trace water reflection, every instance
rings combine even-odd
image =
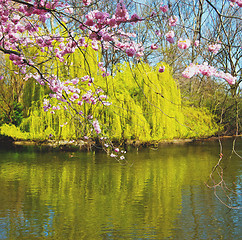
[[[167,146],[158,150],[148,149],[138,152],[129,152],[128,157],[134,164],[130,166],[122,166],[104,154],[82,153],[39,153],[31,151],[0,151],[0,239],[221,239],[238,239],[241,235],[239,218],[241,218],[241,212],[237,210],[230,211],[216,199],[210,189],[206,188],[204,184],[218,157],[219,148],[217,142],[208,144],[177,146]],[[226,158],[224,164],[226,181],[230,183],[234,191],[241,192],[241,174],[239,158]],[[228,156],[232,145],[228,143],[226,155]],[[236,201],[241,203],[241,196],[237,196]]]

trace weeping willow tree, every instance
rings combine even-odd
[[[81,106],[77,104],[73,108],[67,105],[58,103],[57,99],[51,99],[51,103],[57,110],[45,112],[43,108],[43,100],[50,97],[47,95],[52,92],[48,88],[37,83],[35,79],[29,79],[24,86],[22,102],[23,101],[25,117],[20,127],[22,131],[27,132],[30,139],[45,139],[51,136],[57,139],[77,139],[93,135],[92,126],[88,124],[90,120],[81,116],[91,115],[99,121],[103,133],[111,139],[120,141],[130,139],[143,141],[206,136],[213,135],[218,129],[210,113],[202,109],[193,108],[188,106],[184,107],[182,103],[180,91],[175,81],[172,76],[172,71],[170,67],[164,63],[159,63],[156,67],[152,67],[146,63],[140,62],[136,65],[125,62],[112,67],[112,76],[103,77],[102,72],[97,63],[101,61],[102,57],[101,53],[92,49],[91,46],[87,48],[81,48],[73,54],[66,55],[63,62],[55,61],[55,57],[43,65],[39,64],[43,71],[48,71],[62,80],[69,80],[75,78],[80,78],[86,75],[90,75],[95,80],[92,84],[93,92],[100,88],[104,90],[104,94],[108,94],[108,101],[112,103],[109,107],[101,104],[101,103],[93,105],[84,101]],[[80,97],[90,88],[81,81],[79,81]],[[165,70],[162,74],[157,70],[161,64],[165,66]],[[40,63],[43,57],[40,52],[39,57]],[[57,41],[54,45],[59,45]],[[82,115],[77,113],[85,113]]]
[[[81,138],[92,134],[92,129],[87,123],[88,119],[80,119],[75,117],[77,112],[82,112],[86,115],[91,115],[99,120],[103,133],[113,140],[125,140],[130,139],[144,141],[167,139],[212,135],[217,131],[217,127],[214,123],[211,114],[201,109],[194,109],[191,107],[182,107],[180,91],[175,81],[172,77],[171,69],[166,64],[166,71],[159,74],[158,67],[154,68],[147,64],[141,63],[131,67],[128,63],[124,63],[115,67],[115,75],[103,78],[96,66],[97,54],[90,54],[94,51],[90,49],[85,56],[76,54],[67,60],[69,64],[58,69],[59,73],[67,78],[71,76],[78,77],[86,75],[86,67],[79,67],[88,62],[88,66],[92,71],[96,88],[101,87],[108,95],[112,106],[95,105],[91,105],[84,102],[82,106],[77,105],[75,110],[62,108],[54,113],[44,112],[42,104],[43,97],[33,103],[29,111],[29,117],[24,120],[21,126],[23,130],[30,132],[31,138],[45,138],[51,134],[56,138],[67,139],[74,139]],[[195,127],[196,129],[192,131],[190,127]],[[85,92],[81,83],[80,88]],[[53,105],[58,105],[57,100]],[[89,58],[87,62],[85,58]]]
[[[114,79],[115,83],[114,85],[119,85],[119,89],[127,89],[129,94],[132,98],[137,106],[141,107],[143,119],[148,125],[150,130],[149,135],[150,139],[158,140],[163,138],[167,138],[171,139],[175,137],[181,137],[185,131],[184,124],[184,118],[181,112],[181,97],[175,81],[172,77],[170,68],[166,64],[166,71],[160,74],[157,67],[153,68],[147,64],[140,63],[132,68],[126,64],[120,66],[120,70]]]

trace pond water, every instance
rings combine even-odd
[[[0,239],[55,239],[59,240],[102,239],[241,239],[242,233],[242,210],[229,209],[216,198],[213,189],[208,188],[205,184],[213,167],[219,159],[219,145],[216,141],[203,143],[180,145],[164,145],[157,149],[149,148],[138,151],[134,150],[128,152],[127,157],[130,164],[123,166],[103,153],[57,152],[37,152],[30,148],[14,149],[9,150],[5,149],[0,149]],[[231,155],[232,145],[232,140],[223,141],[223,150],[224,156],[222,164],[224,171],[224,178],[229,189],[233,191],[228,195],[231,199],[231,204],[235,207],[242,207],[242,178],[241,159],[234,154]],[[217,194],[228,204],[226,193],[229,193],[218,187]],[[242,155],[242,138],[236,141],[237,152]]]

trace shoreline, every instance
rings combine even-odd
[[[97,150],[94,146],[102,147],[101,144],[94,140],[48,140],[15,140],[9,137],[1,136],[0,141],[0,147],[11,147],[15,148],[28,147],[33,147],[39,150],[68,151],[92,151],[93,149]],[[162,140],[158,141],[142,142],[138,140],[127,140],[122,143],[114,140],[114,145],[119,146],[125,148],[133,148],[140,149],[149,147],[158,148],[165,145],[181,145],[195,143],[207,142],[212,141],[236,138],[241,138],[242,134],[238,135],[226,136],[215,137],[215,136],[203,138],[191,139],[182,139]]]

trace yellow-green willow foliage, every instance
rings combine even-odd
[[[48,97],[49,90],[45,87],[39,85],[32,79],[27,81],[24,88],[23,101],[25,108],[26,116],[21,125],[22,130],[28,132],[31,139],[46,139],[50,134],[57,139],[76,139],[91,134],[92,128],[88,123],[88,120],[81,116],[77,116],[77,112],[81,111],[86,115],[92,114],[100,123],[102,132],[112,139],[121,141],[128,139],[144,141],[190,137],[208,136],[213,134],[217,131],[217,127],[213,122],[211,114],[200,109],[194,109],[190,107],[182,107],[180,91],[175,81],[172,77],[172,73],[169,66],[162,63],[165,67],[164,73],[159,73],[158,66],[154,68],[147,64],[141,62],[132,66],[126,62],[113,67],[113,76],[102,77],[102,73],[97,65],[101,58],[101,53],[90,48],[80,49],[74,54],[65,56],[65,63],[58,63],[53,60],[46,65],[45,68],[62,80],[69,80],[76,77],[80,78],[86,75],[90,75],[94,78],[93,92],[100,87],[104,90],[104,94],[109,96],[108,101],[113,104],[110,106],[104,106],[100,103],[95,105],[84,103],[83,106],[75,105],[76,111],[70,108],[64,111],[63,107],[59,110],[52,114],[43,110],[43,99]],[[80,81],[81,95],[86,92],[89,88]],[[52,100],[52,106],[58,106],[57,100]]]
[[[153,68],[147,64],[140,63],[135,66],[131,67],[126,63],[117,66],[115,70],[115,76],[105,78],[101,77],[95,65],[93,55],[89,55],[89,68],[94,69],[93,74],[96,86],[101,86],[108,94],[109,100],[113,104],[108,107],[100,105],[92,105],[85,103],[81,107],[76,105],[77,111],[82,111],[86,114],[92,114],[99,120],[103,132],[112,139],[117,140],[121,140],[130,139],[144,141],[190,137],[206,136],[214,134],[217,128],[213,121],[211,114],[204,110],[190,107],[182,107],[180,92],[175,81],[172,77],[170,68],[166,64],[166,69],[164,73],[159,73],[157,68]],[[32,138],[47,138],[51,133],[55,138],[66,139],[73,139],[80,138],[91,133],[91,128],[85,119],[82,125],[79,120],[75,118],[76,113],[70,109],[66,111],[62,108],[53,114],[43,111],[41,101],[34,103],[30,109],[30,117],[25,119],[21,126],[23,130],[29,131]],[[78,63],[83,62],[85,58],[81,55],[76,55],[71,60],[73,63],[68,66],[69,70],[62,74],[72,74],[76,77],[80,77],[88,73],[85,68],[78,67]],[[54,105],[59,104],[54,101]]]
[[[22,121],[21,128],[23,130],[26,132],[29,132],[29,139],[45,139],[51,136],[56,139],[68,139],[80,137],[80,133],[78,136],[78,121],[76,121],[69,115],[67,111],[62,108],[58,110],[56,114],[52,114],[51,112],[43,112],[43,105],[42,101],[38,102],[32,104],[30,111],[30,116]],[[57,99],[55,102],[57,106]]]
[[[30,139],[29,133],[27,132],[22,132],[20,128],[15,126],[16,125],[6,124],[2,124],[4,125],[0,126],[0,134],[6,136],[10,136],[15,139],[21,139],[23,140]]]
[[[213,135],[221,129],[216,123],[214,119],[214,117],[207,109],[203,108],[197,108],[190,106],[183,106],[182,111],[183,114],[185,118],[185,125],[189,126],[190,128],[185,132],[184,137],[193,137],[202,136],[204,137]]]
[[[182,106],[180,91],[175,81],[172,77],[172,73],[170,67],[164,63],[165,72],[159,73],[158,66],[154,68],[147,64],[141,62],[135,66],[131,66],[127,63],[116,66],[114,77],[108,77],[106,86],[102,79],[98,79],[99,83],[104,89],[108,89],[108,94],[112,103],[110,107],[100,112],[99,117],[103,126],[109,129],[112,137],[119,139],[132,139],[144,141],[155,140],[179,138],[198,137],[210,136],[214,134],[218,131],[218,126],[216,125],[212,115],[204,109],[197,109],[187,106]]]
[[[147,64],[140,63],[132,68],[126,64],[119,67],[117,74],[114,78],[113,85],[120,91],[126,90],[133,100],[135,105],[141,108],[142,112],[127,112],[127,116],[132,114],[136,119],[140,119],[143,117],[143,123],[139,121],[140,126],[143,128],[149,127],[149,132],[147,128],[150,140],[157,140],[166,138],[171,139],[175,137],[182,137],[184,131],[186,130],[183,125],[184,123],[184,118],[181,112],[181,98],[179,90],[171,74],[169,67],[167,65],[165,73],[159,73],[158,68],[153,68]],[[127,103],[131,106],[131,101]],[[115,94],[115,89],[113,89],[113,93]]]

